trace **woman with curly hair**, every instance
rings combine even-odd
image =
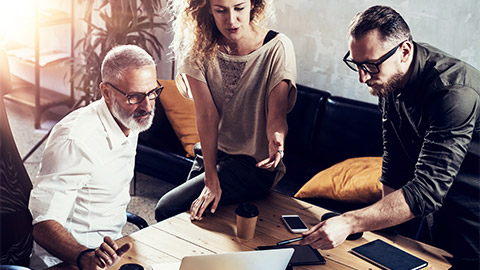
[[[159,221],[190,209],[191,221],[201,219],[208,206],[213,214],[220,204],[229,204],[257,199],[267,195],[270,189],[278,182],[285,172],[283,161],[284,141],[287,131],[286,113],[293,108],[296,97],[296,66],[293,46],[289,38],[282,34],[267,29],[263,23],[273,17],[271,0],[170,0],[169,5],[173,15],[173,25],[174,35],[172,46],[178,65],[177,86],[183,95],[194,100],[196,111],[197,126],[201,145],[201,154],[198,147],[195,161],[187,181],[164,195],[159,201],[155,210],[156,219]]]

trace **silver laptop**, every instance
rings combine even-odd
[[[207,255],[195,256],[187,256],[183,258],[181,262],[164,264],[158,264],[152,265],[152,270],[233,270],[285,270],[294,252],[294,248],[286,248],[284,249],[280,249],[256,251],[237,252],[231,253]]]

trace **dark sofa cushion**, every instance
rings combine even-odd
[[[337,163],[353,157],[382,156],[383,151],[382,138],[381,113],[377,105],[341,97],[333,96],[327,99],[324,109],[322,113],[314,141],[313,148],[316,156],[322,164],[321,169],[328,167]]]
[[[153,123],[150,129],[140,134],[137,147],[137,153],[135,163],[135,171],[146,174],[177,185],[183,183],[186,179],[189,171],[193,163],[192,159],[186,158],[186,153],[181,143],[166,116],[161,103],[157,101]]]
[[[308,156],[298,156],[285,153],[284,162],[286,166],[286,174],[273,189],[273,190],[282,194],[290,196],[294,196],[300,188],[318,172],[316,168],[320,167],[318,161],[313,159],[308,159]]]
[[[193,164],[193,160],[168,151],[154,149],[145,145],[139,144],[137,150],[135,170],[138,172],[144,173],[170,183],[178,185],[186,181],[190,169]]]
[[[315,129],[318,123],[320,110],[322,110],[323,104],[330,95],[328,92],[301,85],[297,85],[297,97],[295,105],[291,112],[287,113],[288,132],[285,143],[285,151],[289,153],[295,153],[310,156],[313,152],[312,147]]]
[[[139,137],[138,144],[147,146],[150,148],[163,151],[177,154],[181,156],[186,156],[186,153],[180,141],[174,131],[166,115],[161,103],[157,100],[155,107],[155,114],[152,125],[147,131],[140,133]]]
[[[285,153],[284,162],[287,169],[287,173],[284,177],[274,189],[277,191],[292,197],[300,187],[309,179],[318,172],[311,168],[315,162],[312,158],[315,154],[312,147],[314,141],[315,131],[318,124],[322,109],[326,100],[330,95],[328,92],[301,85],[297,85],[297,99],[294,107],[291,112],[287,114],[288,132],[285,142]]]
[[[325,198],[302,198],[300,200],[316,205],[333,212],[342,213],[349,211],[359,209],[368,206],[369,204],[364,203],[342,202],[331,199]]]
[[[284,160],[287,172],[283,179],[274,187],[275,191],[292,196],[317,173],[337,163],[352,157],[382,156],[382,140],[381,113],[376,105],[335,96],[323,96],[319,101],[316,97],[312,100],[311,96],[315,96],[315,89],[306,89],[304,94],[300,87],[298,95],[300,101],[296,104],[292,115],[288,115],[289,133],[286,138],[285,155]],[[319,107],[312,106],[311,102],[315,102]]]

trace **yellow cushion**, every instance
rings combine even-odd
[[[195,143],[199,142],[199,139],[196,124],[196,115],[193,101],[182,97],[177,89],[174,80],[158,80],[165,87],[159,97],[161,103],[164,109],[168,119],[187,153],[187,156],[192,157],[194,156],[193,147]]]
[[[362,157],[348,159],[322,171],[317,174],[302,187],[295,195],[296,198],[312,198],[316,197],[334,199],[334,200],[350,202],[372,203],[380,199],[382,195],[382,185],[380,181],[382,157]]]

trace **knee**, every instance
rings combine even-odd
[[[191,204],[200,193],[204,186],[203,182],[203,178],[194,179],[190,180],[163,195],[159,200],[155,208],[155,220],[160,221],[168,218],[190,209]]]
[[[174,194],[168,193],[159,199],[159,200],[155,208],[155,218],[157,222],[161,221],[176,215],[189,209],[190,207],[190,202],[183,200]]]
[[[157,209],[155,209],[155,218],[157,222],[163,221],[164,220],[168,218],[168,215],[167,215],[161,211]]]
[[[172,209],[172,207],[169,207],[167,203],[165,201],[163,197],[158,201],[158,202],[155,208],[155,218],[157,222],[164,220],[170,217],[171,215],[169,209]]]

